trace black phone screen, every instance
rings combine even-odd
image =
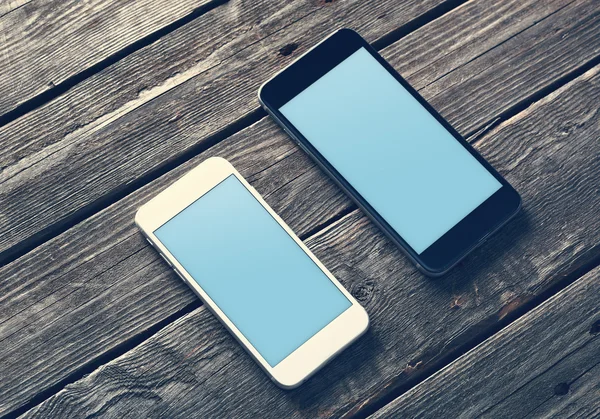
[[[378,213],[417,254],[421,254],[440,238],[502,187],[501,183],[401,84],[362,46],[282,106],[278,110]]]

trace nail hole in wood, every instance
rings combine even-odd
[[[596,320],[592,325],[589,332],[591,335],[595,335],[599,333],[600,333],[600,320]]]
[[[564,383],[564,382],[556,385],[554,389],[554,394],[558,396],[566,395],[569,391],[569,390],[570,387],[568,383]]]
[[[287,56],[291,54],[297,49],[299,45],[296,43],[291,43],[286,45],[279,50],[280,55],[285,56]]]

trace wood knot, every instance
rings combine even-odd
[[[372,300],[376,289],[376,281],[368,276],[358,267],[350,267],[343,263],[336,271],[336,276],[342,280],[353,297],[363,305],[365,305]]]
[[[336,1],[334,0],[319,0],[319,4],[324,5],[328,4],[333,3]]]
[[[284,46],[280,49],[279,50],[279,54],[283,56],[288,56],[294,52],[299,46],[299,44],[295,43],[291,43]]]
[[[558,396],[566,395],[569,392],[570,386],[568,383],[563,383],[565,382],[557,384],[554,388],[554,394]]]
[[[352,294],[360,303],[364,305],[371,300],[374,292],[375,286],[375,281],[369,279],[365,279],[358,283],[352,290]]]
[[[589,332],[591,335],[595,335],[600,333],[600,320],[596,320],[592,325]]]

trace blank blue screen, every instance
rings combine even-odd
[[[385,219],[416,252],[420,254],[501,187],[500,183],[383,67],[365,49],[361,48],[283,106],[279,110],[381,216]]]
[[[350,302],[241,183],[233,174],[208,192],[154,232],[156,236],[271,366],[276,365],[352,305]]]

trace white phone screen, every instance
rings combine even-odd
[[[275,366],[352,305],[345,296],[235,176],[231,175],[156,230],[154,234],[271,366]]]

